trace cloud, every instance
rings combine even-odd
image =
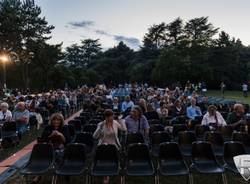
[[[94,22],[89,20],[84,20],[82,21],[73,21],[68,23],[69,26],[73,28],[87,28],[94,25]]]
[[[140,40],[134,37],[128,37],[120,35],[114,35],[114,39],[119,42],[122,41],[128,44],[129,45],[133,46],[134,47],[139,47],[140,43]]]
[[[121,35],[117,35],[109,33],[103,30],[95,30],[95,34],[96,32],[97,34],[106,36],[110,37],[116,41],[119,42],[123,41],[125,43],[134,48],[138,48],[140,45],[140,40],[134,37],[129,37]]]

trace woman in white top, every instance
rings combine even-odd
[[[104,121],[99,123],[97,128],[93,135],[94,138],[99,140],[98,144],[113,144],[117,146],[117,148],[119,148],[121,147],[118,136],[118,130],[127,132],[127,129],[124,121],[120,120],[119,121],[114,120],[113,112],[111,109],[107,109],[104,113],[105,119]]]
[[[4,103],[1,103],[0,108],[0,121],[8,122],[11,121],[12,117],[12,115],[11,111],[8,110],[9,106],[6,102],[2,102]]]
[[[225,126],[226,124],[226,122],[220,113],[219,111],[218,113],[216,106],[212,105],[211,104],[208,108],[208,112],[203,116],[202,123],[200,124],[204,125],[208,125],[213,127],[220,126]]]

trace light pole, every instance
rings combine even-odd
[[[0,58],[1,63],[2,61],[3,67],[3,88],[6,89],[7,88],[6,81],[6,63],[10,60],[9,56],[5,55],[1,55]]]

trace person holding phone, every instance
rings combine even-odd
[[[210,129],[214,129],[218,126],[223,126],[227,125],[226,122],[220,113],[219,111],[218,113],[216,106],[212,105],[211,104],[208,108],[208,111],[204,116],[202,120],[202,125],[206,125],[210,126]]]
[[[120,115],[117,121],[114,118],[114,114],[112,110],[110,109],[106,109],[104,112],[104,114],[105,120],[99,123],[96,130],[93,135],[94,140],[95,139],[98,139],[98,144],[111,144],[116,145],[119,150],[121,147],[118,136],[118,130],[126,132],[127,130],[124,120],[120,119],[123,117],[121,116]]]

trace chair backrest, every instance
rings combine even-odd
[[[73,125],[74,126],[76,131],[81,131],[82,127],[81,126],[81,121],[76,119],[72,120],[71,120],[67,123]]]
[[[205,135],[205,141],[210,142],[212,145],[223,146],[224,142],[223,137],[219,132],[206,132]]]
[[[164,126],[160,124],[154,124],[150,126],[150,131],[149,129],[150,134],[151,136],[153,132],[158,131],[164,131]]]
[[[128,161],[133,160],[133,161],[138,160],[150,161],[150,156],[148,146],[146,144],[138,143],[134,143],[136,144],[131,144],[128,146],[127,155],[127,159]]]
[[[187,125],[183,124],[175,124],[177,125],[173,125],[173,132],[172,130],[173,137],[176,137],[180,131],[187,131],[188,130]]]
[[[117,163],[119,162],[119,155],[117,147],[115,145],[107,144],[104,144],[97,146],[95,153],[94,160],[96,161],[100,160],[105,161],[113,161]]]
[[[185,145],[193,145],[191,144],[197,140],[196,137],[195,133],[191,131],[182,131],[178,133],[178,142],[180,146]]]
[[[140,133],[128,133],[127,136],[126,141],[126,145],[137,143],[145,143],[145,141],[143,135]]]
[[[90,121],[89,119],[89,124],[96,124],[96,125],[101,122],[103,121],[100,119],[91,119]]]
[[[69,162],[80,163],[84,163],[86,159],[86,153],[85,146],[84,144],[72,143],[67,145],[65,150],[64,153],[64,162]]]
[[[151,119],[149,120],[148,121],[149,125],[159,124],[160,122],[160,120],[158,119]]]
[[[152,136],[151,137],[151,141],[152,145],[158,145],[165,142],[169,142],[171,141],[171,137],[170,136],[167,132],[157,131],[158,132],[153,132]]]
[[[195,133],[197,138],[202,138],[207,131],[211,131],[210,130],[209,126],[205,125],[196,125],[195,128]]]
[[[75,128],[75,126],[71,124],[68,124],[68,127],[69,133],[71,137],[75,137],[76,133]]]
[[[164,142],[166,143],[161,143],[160,146],[159,156],[160,160],[183,160],[183,158],[179,147],[177,143],[173,142]]]
[[[193,162],[205,160],[215,160],[215,156],[214,154],[210,143],[203,141],[196,141],[198,142],[194,142],[192,146],[192,160]]]
[[[12,122],[4,122],[3,126],[2,127],[2,131],[5,132],[16,132],[17,130],[16,122],[14,121],[10,121]]]
[[[188,119],[186,116],[180,115],[182,116],[177,116],[176,119],[178,120],[179,124],[186,124]]]
[[[95,124],[86,124],[83,128],[83,132],[89,132],[93,134],[97,128],[97,125]]]
[[[85,117],[81,116],[76,117],[73,119],[78,120],[79,120],[82,126],[86,124],[86,122]]]
[[[74,142],[77,143],[79,143],[87,145],[87,146],[92,147],[94,146],[94,142],[92,134],[89,132],[82,132],[78,134],[77,134]]]
[[[49,165],[52,164],[52,163],[54,159],[54,152],[52,144],[43,143],[39,143],[39,144],[34,145],[34,147],[33,147],[29,161],[29,163],[45,163]]]
[[[233,162],[233,157],[236,156],[244,154],[246,154],[246,152],[243,144],[239,142],[231,141],[227,142],[225,142],[224,145],[224,152],[223,156],[224,162],[228,163],[229,162]]]
[[[237,141],[240,142],[246,146],[250,146],[250,135],[246,133],[236,132],[234,132],[232,136],[233,141]]]
[[[218,128],[217,128],[219,132],[223,135],[224,138],[231,138],[232,137],[233,131],[234,131],[232,126],[218,126]]]

